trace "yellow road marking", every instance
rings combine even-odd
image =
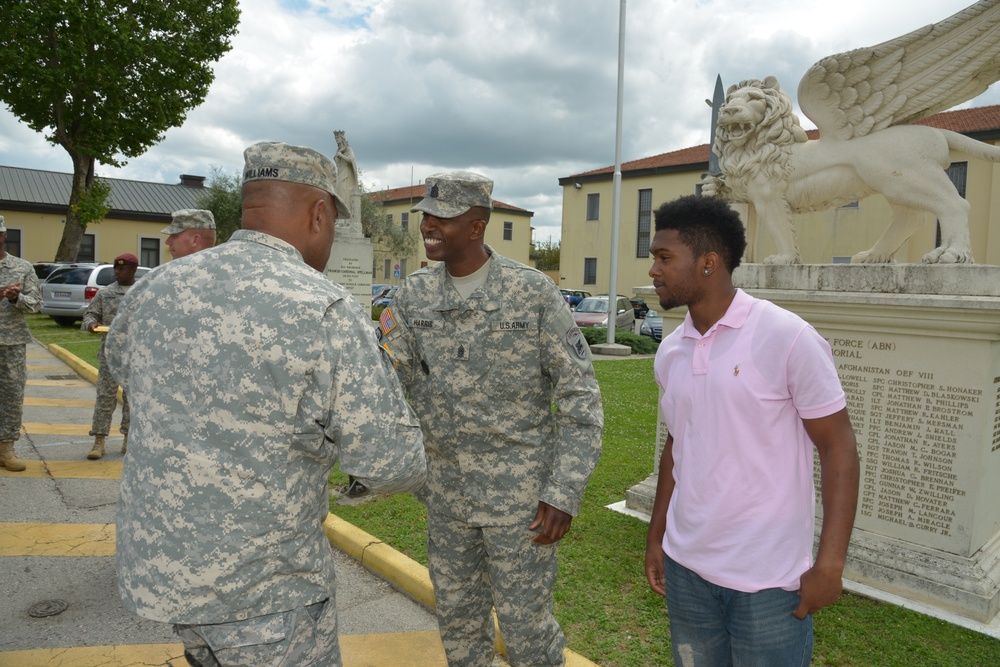
[[[30,386],[59,387],[90,387],[94,384],[81,380],[33,380],[29,379],[26,384]]]
[[[46,462],[35,460],[23,460],[26,466],[26,470],[21,472],[12,472],[0,467],[0,477],[23,478],[85,479],[120,479],[122,470],[122,461],[66,461],[50,460]],[[90,450],[81,445],[81,459]]]
[[[25,650],[0,653],[0,667],[22,667],[26,665],[45,665],[49,667],[122,667],[139,664],[162,665],[169,667],[187,667],[181,644],[146,644],[137,645],[105,646]],[[418,632],[351,635],[340,635],[341,651],[345,667],[397,667],[402,664],[412,667],[445,667],[446,661],[439,634],[435,630]]]
[[[69,370],[66,366],[62,365],[54,366],[49,366],[27,365],[26,368],[29,371],[65,371]]]
[[[88,435],[91,429],[90,424],[63,424],[41,423],[29,423],[25,422],[23,426],[26,432],[33,435]]]
[[[113,556],[115,552],[115,524],[61,524],[26,522],[0,523],[0,556]]]
[[[95,400],[79,399],[59,399],[35,397],[25,397],[23,402],[25,406],[48,407],[88,407],[92,408],[95,404]]]

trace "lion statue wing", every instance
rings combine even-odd
[[[861,48],[824,58],[811,67],[803,77],[798,88],[798,102],[803,113],[816,124],[822,138],[847,140],[895,125],[910,123],[967,101],[983,92],[1000,77],[1000,0],[982,0],[948,18],[873,47]]]

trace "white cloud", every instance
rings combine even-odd
[[[495,197],[534,212],[538,238],[559,237],[562,196],[556,179],[614,163],[619,3],[605,0],[243,0],[241,28],[233,49],[216,66],[216,80],[204,104],[190,112],[184,126],[168,131],[162,142],[121,169],[98,166],[101,175],[172,182],[182,173],[207,175],[213,165],[234,173],[242,167],[242,148],[258,140],[281,140],[335,153],[334,129],[345,129],[370,187],[402,187],[439,171],[462,168],[480,171],[496,180]],[[633,0],[627,5],[623,155],[625,161],[708,142],[710,111],[703,101],[711,96],[717,72],[727,85],[744,78],[775,75],[792,94],[805,70],[819,58],[853,48],[872,45],[941,19],[967,6],[967,0],[938,0],[934,3],[807,0]],[[71,167],[67,155],[0,110],[0,164],[65,171]],[[996,103],[1000,93],[990,90],[974,104]]]

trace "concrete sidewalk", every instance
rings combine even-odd
[[[115,667],[129,665],[187,666],[181,646],[169,625],[138,618],[123,607],[117,592],[114,569],[115,509],[122,465],[121,438],[116,432],[121,409],[116,414],[105,457],[97,462],[85,459],[93,440],[88,436],[94,401],[94,369],[54,346],[52,352],[35,343],[28,345],[28,385],[25,392],[24,433],[15,448],[29,468],[19,474],[0,469],[0,577],[3,584],[0,617],[0,667]],[[337,605],[345,667],[444,667],[446,663],[433,612],[433,594],[426,568],[331,514],[325,525],[337,563]],[[588,667],[595,664],[567,650],[567,667]],[[65,603],[65,610],[48,616],[32,616],[57,611]]]

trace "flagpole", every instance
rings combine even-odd
[[[625,22],[626,12],[626,0],[620,0],[618,64],[617,101],[615,152],[615,168],[613,178],[612,210],[610,271],[608,305],[608,344],[615,344],[615,338],[617,307],[617,285],[621,184],[621,159],[624,71]]]

